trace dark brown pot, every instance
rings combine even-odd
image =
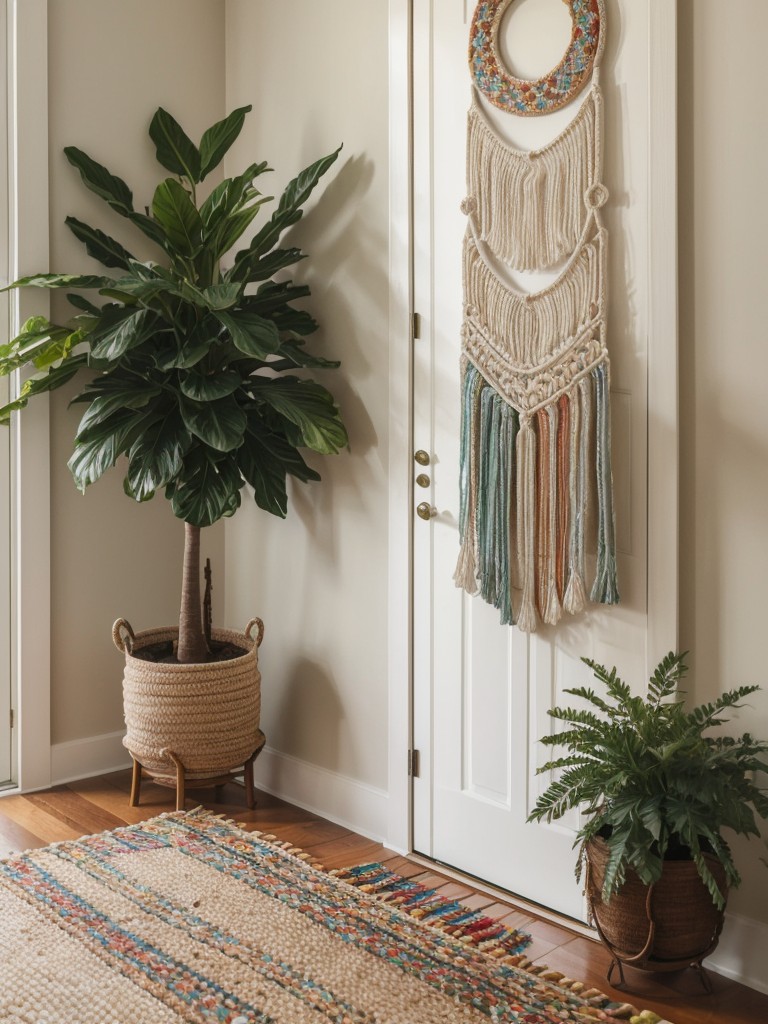
[[[692,860],[669,860],[664,862],[661,878],[652,886],[645,885],[633,870],[628,870],[625,884],[606,904],[600,896],[610,852],[607,843],[599,837],[587,843],[587,897],[593,918],[602,938],[619,959],[626,961],[635,960],[640,967],[648,960],[666,962],[684,961],[690,963],[698,961],[715,949],[723,923],[724,911],[716,907]],[[721,891],[727,896],[725,873],[722,864],[712,855],[704,854],[705,860]]]

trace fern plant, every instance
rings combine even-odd
[[[726,692],[715,701],[687,710],[679,684],[686,671],[685,653],[669,653],[651,676],[646,697],[635,696],[613,670],[583,658],[605,690],[603,697],[587,686],[565,691],[587,703],[588,708],[556,707],[548,713],[567,727],[540,740],[548,746],[565,748],[566,754],[539,767],[538,773],[557,771],[557,776],[539,799],[528,821],[559,819],[571,808],[581,808],[587,818],[574,843],[580,849],[575,873],[580,880],[588,842],[599,834],[610,848],[602,895],[606,901],[621,888],[631,868],[646,885],[659,879],[665,857],[691,857],[717,906],[722,908],[726,901],[706,863],[704,852],[712,853],[723,865],[728,885],[737,886],[741,880],[722,830],[729,829],[738,834],[760,836],[755,817],[768,818],[768,798],[755,781],[754,773],[768,773],[768,745],[746,733],[740,737],[704,735],[728,721],[727,713],[760,687],[744,686]]]

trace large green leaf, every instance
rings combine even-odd
[[[287,511],[286,467],[283,462],[262,444],[259,437],[247,432],[244,443],[237,451],[238,466],[248,484],[253,488],[255,500],[259,507],[274,515],[285,518]]]
[[[137,501],[147,500],[156,491],[177,477],[183,466],[183,455],[190,438],[178,412],[175,408],[162,419],[153,424],[134,442],[128,453],[128,472],[126,478],[126,488]]]
[[[160,106],[151,120],[149,134],[156,147],[156,156],[159,163],[168,170],[175,174],[187,177],[189,181],[196,183],[201,180],[201,157],[198,149],[172,115]]]
[[[208,315],[198,322],[188,334],[180,351],[178,359],[174,365],[180,368],[189,368],[196,365],[211,349],[217,341],[222,326],[216,316]]]
[[[218,229],[230,214],[261,194],[253,186],[253,180],[262,173],[271,170],[265,162],[258,164],[252,164],[242,174],[232,178],[228,178],[216,186],[200,206],[200,214],[207,231],[210,233]]]
[[[18,397],[0,408],[0,425],[8,424],[12,412],[25,408],[30,398],[36,395],[55,390],[69,381],[81,369],[86,365],[86,356],[82,354],[70,358],[59,366],[51,369],[43,377],[28,378],[21,387]]]
[[[348,443],[348,438],[333,397],[325,388],[315,382],[291,377],[273,379],[265,378],[250,378],[248,384],[255,396],[267,403],[296,429],[288,432],[288,440],[297,445],[302,445],[323,454],[334,454]]]
[[[80,172],[84,184],[92,191],[103,199],[112,207],[125,216],[133,212],[133,198],[132,193],[127,184],[120,178],[111,174],[103,165],[99,164],[78,148],[74,147],[65,147],[64,153],[69,162]]]
[[[16,370],[33,362],[45,352],[52,345],[59,347],[71,334],[69,329],[51,323],[46,317],[38,316],[28,319],[22,326],[21,332],[8,343],[0,346],[0,376],[6,376]]]
[[[200,402],[181,400],[181,410],[183,418],[188,430],[206,444],[217,451],[226,452],[237,448],[242,442],[247,422],[245,413],[231,396],[214,401]]]
[[[306,168],[289,183],[282,195],[277,208],[270,219],[252,240],[248,249],[238,253],[230,276],[235,280],[247,280],[253,262],[273,248],[283,230],[297,222],[302,214],[301,207],[307,201],[319,180],[336,160],[342,147],[340,146],[336,151],[322,158]]]
[[[216,311],[224,310],[228,309],[237,304],[241,294],[241,286],[236,283],[219,283],[221,284],[212,285],[201,290],[201,294],[208,309]]]
[[[158,418],[158,414],[151,410],[139,410],[121,409],[116,412],[106,421],[78,431],[73,454],[68,462],[68,466],[79,489],[83,491],[115,463],[120,454],[124,453]]]
[[[225,118],[215,124],[205,131],[201,139],[199,151],[200,161],[199,178],[200,182],[219,164],[240,133],[244,122],[245,115],[252,110],[252,104],[234,110]]]
[[[128,215],[128,219],[134,224],[149,238],[154,242],[164,248],[167,240],[160,225],[150,217],[142,213],[135,212]]]
[[[103,318],[104,323],[90,334],[89,339],[93,356],[98,359],[115,360],[129,350],[138,346],[157,333],[163,322],[153,311],[144,309],[134,310],[127,308],[119,311],[112,316]]]
[[[185,336],[183,342],[179,344],[178,335],[169,335],[167,344],[155,347],[152,355],[156,365],[162,370],[190,368],[198,364],[209,352],[215,343],[222,328],[218,320],[210,314],[201,320]]]
[[[129,269],[131,261],[134,257],[118,242],[100,230],[90,226],[69,215],[65,222],[76,237],[84,244],[89,255],[108,267],[118,267],[124,269]]]
[[[258,214],[262,205],[272,197],[264,197],[248,206],[232,212],[221,224],[214,238],[216,256],[219,258],[225,254],[231,249],[244,233]]]
[[[287,510],[287,496],[285,480],[287,472],[304,482],[320,480],[320,475],[308,466],[298,451],[283,438],[268,430],[257,415],[251,415],[243,444],[238,450],[238,463],[244,476],[254,490],[254,496],[258,505],[271,513],[284,517]]]
[[[251,256],[247,279],[248,283],[255,283],[267,280],[273,277],[275,273],[306,258],[307,254],[296,248],[276,249],[260,258]],[[233,275],[237,278],[237,274]]]
[[[279,354],[287,358],[292,367],[299,367],[321,369],[333,369],[340,367],[340,361],[336,360],[331,360],[312,355],[306,352],[302,345],[292,342],[283,341],[280,347]]]
[[[233,514],[240,502],[239,492],[244,482],[233,458],[215,459],[210,452],[197,448],[192,450],[185,460],[184,468],[178,480],[171,489],[171,502],[174,515],[186,522],[202,527],[211,525],[224,516]]]
[[[211,401],[231,395],[240,387],[242,380],[239,373],[227,370],[208,374],[189,372],[182,379],[180,384],[181,392],[187,397],[198,402],[204,402]]]
[[[274,323],[256,314],[243,311],[228,313],[216,310],[215,315],[229,333],[235,347],[246,355],[261,359],[277,351],[280,343],[279,334]]]
[[[34,287],[50,289],[68,288],[85,289],[98,289],[107,288],[114,284],[113,279],[105,277],[92,275],[72,275],[47,273],[24,277],[0,289],[2,291],[23,287]]]
[[[77,433],[82,433],[95,425],[103,422],[120,410],[137,410],[145,407],[150,401],[161,393],[161,389],[155,385],[134,381],[131,387],[126,380],[120,380],[114,387],[102,388],[101,392],[91,391],[94,396],[90,401],[89,407],[82,417]],[[85,400],[89,400],[89,393],[87,389],[82,396]]]
[[[102,308],[97,306],[85,297],[76,293],[70,293],[65,296],[69,303],[76,308],[86,312],[91,316],[100,317],[102,313]]]
[[[167,179],[158,185],[153,197],[152,208],[153,215],[165,232],[168,251],[173,255],[178,254],[185,258],[192,258],[201,250],[203,229],[202,220],[189,194],[179,182],[174,179]]]
[[[290,282],[279,282],[269,281],[261,284],[255,294],[245,294],[243,301],[243,308],[258,313],[263,316],[272,315],[276,321],[291,312],[300,312],[307,316],[303,311],[293,310],[289,303],[297,299],[304,298],[312,293],[308,285],[297,285]]]

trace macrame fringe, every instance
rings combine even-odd
[[[470,227],[464,242],[464,292],[467,312],[493,340],[504,339],[505,354],[510,365],[537,367],[553,358],[553,339],[561,339],[561,345],[576,336],[602,313],[602,297],[604,290],[603,230],[598,230],[593,237],[585,239],[571,261],[552,285],[538,292],[530,294],[520,292],[501,280],[481,251]]]
[[[536,437],[529,417],[525,417],[518,438],[517,453],[519,468],[519,484],[517,497],[518,517],[518,554],[520,567],[519,572],[522,583],[521,605],[517,624],[522,631],[528,633],[534,632],[538,626],[535,603],[536,514],[535,500],[536,488]]]
[[[591,390],[588,378],[583,378],[576,386],[570,406],[571,415],[569,493],[571,527],[570,531],[568,579],[563,605],[566,612],[577,615],[584,609],[587,599],[585,580],[584,553],[584,536],[588,494],[586,472],[589,449],[589,425],[591,417]]]
[[[459,529],[461,548],[454,578],[456,585],[471,594],[477,593],[499,610],[502,624],[516,623],[523,632],[535,632],[539,622],[554,626],[564,613],[578,614],[586,605],[585,564],[586,519],[590,492],[594,492],[597,508],[597,532],[592,542],[597,551],[597,567],[590,600],[605,604],[617,603],[615,537],[610,466],[609,386],[607,362],[599,365],[564,394],[532,416],[518,414],[495,390],[467,358],[463,362]],[[593,467],[591,457],[593,435],[596,454]],[[595,472],[590,487],[590,468]]]
[[[468,199],[464,208],[475,216],[479,236],[500,260],[516,269],[527,270],[547,268],[574,252],[582,234],[587,212],[585,198],[594,184],[599,181],[599,88],[595,84],[571,123],[554,141],[539,150],[521,151],[505,143],[489,124],[475,90],[468,117],[467,167]]]
[[[611,446],[608,367],[607,363],[595,369],[597,415],[596,420],[596,454],[597,488],[599,515],[596,576],[590,597],[592,601],[610,605],[619,603],[615,550],[615,530],[611,460]]]

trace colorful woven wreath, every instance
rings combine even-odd
[[[498,47],[498,34],[502,19],[512,0],[481,0],[474,12],[470,31],[469,64],[475,85],[494,105],[507,112],[521,116],[534,116],[550,113],[569,103],[583,88],[602,52],[605,19],[604,0],[563,0],[570,9],[573,25],[570,45],[559,65],[541,79],[529,81],[516,78],[505,69]]]

